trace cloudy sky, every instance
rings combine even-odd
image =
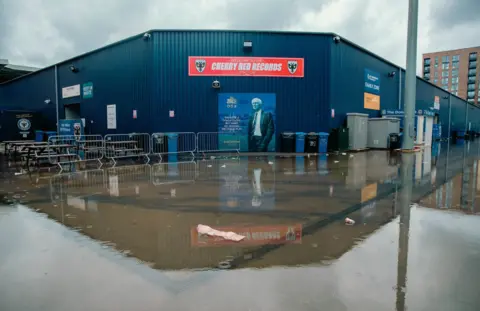
[[[150,29],[242,29],[335,32],[401,66],[405,66],[408,0],[80,0],[0,0],[0,58],[6,58],[13,64],[43,67]],[[480,26],[480,0],[420,0],[418,44],[418,54],[432,51],[480,45],[478,33]]]

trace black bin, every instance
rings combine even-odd
[[[295,133],[291,132],[284,132],[280,134],[281,138],[281,152],[290,153],[294,153],[295,151],[295,143],[296,137]]]
[[[153,145],[152,146],[152,150],[154,154],[157,154],[168,153],[168,138],[166,134],[164,133],[157,133],[159,134],[154,134],[152,141]]]
[[[308,133],[305,138],[305,147],[304,152],[307,153],[318,153],[319,147],[319,135],[318,133],[310,132],[312,133]]]
[[[389,135],[389,149],[391,150],[400,149],[400,135],[397,133],[392,133],[390,134]]]

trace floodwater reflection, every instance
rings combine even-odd
[[[463,146],[436,146],[421,153],[400,155],[382,151],[316,157],[211,159],[206,161],[129,166],[65,174],[44,178],[22,176],[3,185],[7,198],[23,203],[0,208],[0,310],[37,310],[39,305],[50,310],[114,309],[119,310],[323,310],[475,310],[480,298],[477,263],[480,258],[479,223],[475,198],[478,191],[478,145],[468,143]],[[235,243],[199,236],[194,229],[198,223],[243,233],[247,236],[244,242]],[[344,225],[347,216],[357,222],[352,226]],[[60,298],[52,292],[64,292]],[[458,209],[461,213],[445,212]]]

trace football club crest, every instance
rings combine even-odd
[[[291,74],[294,74],[296,72],[298,65],[297,61],[295,60],[291,60],[293,61],[288,61],[287,66],[288,64],[288,69]]]
[[[24,131],[28,131],[31,127],[31,122],[27,119],[23,118],[18,120],[17,125],[19,129],[19,130]]]
[[[202,73],[205,69],[206,65],[206,61],[202,59],[199,59],[195,61],[195,66],[198,72]]]

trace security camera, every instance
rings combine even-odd
[[[393,72],[389,72],[388,75],[388,76],[392,78],[395,77],[396,73],[395,71],[391,71]]]
[[[335,36],[333,39],[333,40],[335,43],[339,43],[341,40],[342,39],[338,36]]]
[[[151,34],[149,33],[145,33],[143,36],[144,39],[147,40],[151,37]]]

